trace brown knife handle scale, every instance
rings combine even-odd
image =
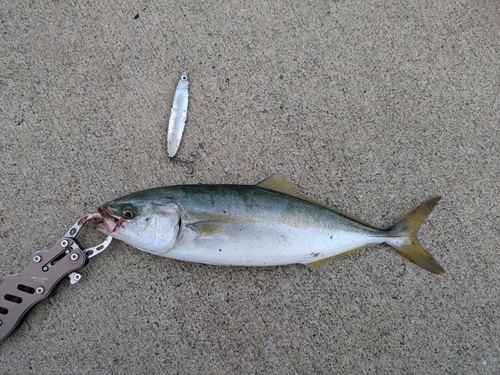
[[[25,270],[17,274],[7,276],[0,286],[0,342],[6,339],[20,324],[29,312],[37,303],[50,296],[65,276],[83,267],[86,263],[88,258],[80,244],[71,238],[63,238],[54,245],[50,250],[38,251],[33,255],[31,263]]]

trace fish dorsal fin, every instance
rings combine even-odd
[[[265,179],[257,184],[256,186],[269,190],[274,191],[295,197],[315,204],[323,207],[340,214],[365,225],[371,228],[378,229],[374,226],[364,221],[359,219],[352,215],[335,209],[319,202],[303,194],[285,175],[279,174],[275,174]]]
[[[280,174],[276,174],[267,178],[256,185],[257,186],[269,190],[275,191],[302,199],[307,200],[311,200],[301,193],[297,186],[296,186],[284,175]]]

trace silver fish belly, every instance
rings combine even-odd
[[[188,92],[189,84],[187,72],[183,72],[178,83],[174,96],[171,111],[168,128],[167,145],[168,157],[173,158],[177,152],[179,147],[185,126],[188,104],[189,93]]]

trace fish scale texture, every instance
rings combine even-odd
[[[499,128],[500,14],[498,1],[341,1],[293,3],[248,1],[237,6],[225,1],[205,2],[14,2],[2,0],[0,10],[0,277],[25,269],[34,251],[52,246],[80,216],[95,211],[100,204],[135,191],[163,185],[209,183],[254,184],[275,173],[287,175],[306,195],[385,229],[432,195],[444,196],[422,227],[418,239],[449,273],[442,278],[421,269],[384,244],[338,258],[318,272],[302,266],[251,268],[209,266],[170,260],[143,253],[117,241],[82,269],[82,280],[73,286],[65,280],[55,295],[35,308],[17,331],[0,347],[0,374],[339,374],[492,374],[500,372],[500,252],[500,171]],[[186,126],[177,157],[192,164],[170,161],[165,148],[170,110],[179,72],[189,71],[190,97]],[[104,238],[90,228],[83,230],[81,241],[91,246]]]

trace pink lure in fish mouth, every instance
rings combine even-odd
[[[121,227],[123,227],[122,223],[126,220],[125,219],[116,217],[110,214],[107,209],[103,205],[97,209],[102,217],[102,221],[98,222],[96,228],[101,231],[110,234],[115,233]]]

